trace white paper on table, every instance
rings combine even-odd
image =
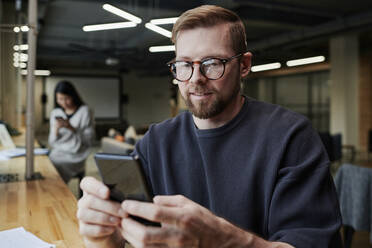
[[[4,124],[0,124],[0,142],[1,142],[3,147],[8,148],[14,148],[16,147],[5,125]]]
[[[25,247],[30,248],[55,248],[56,246],[52,244],[50,244],[40,239],[31,233],[26,231],[23,227],[18,227],[20,228],[8,229],[10,230],[0,231],[1,248],[21,248]]]
[[[2,150],[0,152],[0,157],[6,157],[11,158],[21,156],[25,156],[26,154],[26,149],[24,148],[16,148],[12,149],[8,149]],[[34,150],[34,154],[37,155],[44,155],[48,154],[49,150],[45,148],[35,148]]]
[[[0,161],[6,161],[10,159],[10,158],[4,155],[0,154]]]

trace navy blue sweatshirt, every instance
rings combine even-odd
[[[139,155],[155,195],[168,195],[181,194],[209,209],[215,214],[248,231],[253,232],[268,240],[286,242],[298,248],[314,247],[318,248],[329,247],[332,239],[337,239],[341,221],[337,197],[332,179],[329,172],[329,161],[319,137],[305,117],[276,105],[260,102],[246,97],[245,102],[239,114],[228,123],[219,128],[204,130],[197,129],[189,112],[183,113],[174,118],[152,126],[141,141],[137,143],[135,152]]]

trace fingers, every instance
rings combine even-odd
[[[98,238],[108,236],[113,234],[114,230],[119,226],[121,221],[120,215],[127,216],[124,212],[120,207],[120,204],[100,199],[88,194],[86,194],[79,200],[78,205],[77,217],[79,220],[79,230],[81,235],[93,238]],[[85,200],[89,198],[94,200]]]
[[[84,216],[83,212],[89,209],[96,211],[119,217],[126,217],[127,213],[122,209],[120,204],[116,202],[111,201],[102,199],[90,194],[84,194],[82,198],[78,201],[78,210],[77,215],[79,219]]]
[[[154,240],[160,240],[158,239],[154,239],[154,238],[158,232],[159,233],[160,228],[152,227],[147,227],[135,221],[130,218],[123,218],[122,223],[122,234],[124,238],[125,239],[131,244],[135,247],[158,248],[169,248],[169,246],[165,243],[161,244],[161,242],[157,243],[154,242]]]
[[[182,195],[158,195],[160,196],[155,196],[153,200],[155,204],[160,205],[171,206],[178,207],[182,207],[187,204],[191,202],[191,201]]]
[[[97,238],[104,237],[110,235],[114,232],[115,228],[120,225],[120,215],[126,216],[123,209],[122,211],[120,204],[113,202],[101,199],[89,194],[86,194],[79,200],[78,204],[77,217],[79,220],[79,230],[81,235],[93,238]]]
[[[106,226],[90,224],[85,223],[80,221],[79,224],[79,231],[81,235],[89,237],[99,238],[103,237],[108,236],[114,233],[116,227],[110,226]]]
[[[122,227],[122,233],[123,237],[135,247],[197,247],[197,241],[194,240],[187,234],[174,228],[161,228],[145,226],[135,221],[130,218],[123,218],[121,223]]]
[[[109,197],[109,191],[108,187],[101,182],[96,179],[92,177],[84,177],[80,184],[80,187],[84,192],[85,193],[91,194],[103,199],[108,199]]]
[[[108,200],[109,196],[109,189],[101,182],[91,177],[85,177],[81,183],[81,188],[83,189],[84,193],[83,197],[79,199],[78,204],[77,217],[79,220],[79,230],[82,235],[92,238],[96,238],[105,237],[111,235],[120,224],[122,217],[128,217],[127,213],[122,209],[120,203],[115,202]]]
[[[141,247],[141,244],[148,244],[149,242],[149,238],[148,234],[145,234],[145,231],[146,227],[138,222],[133,220],[130,218],[123,218],[121,222],[122,230],[122,234],[124,238],[125,239],[134,246],[137,247]],[[151,227],[148,228],[151,229]]]
[[[122,203],[123,210],[130,215],[141,217],[152,221],[161,223],[163,227],[146,226],[130,218],[123,218],[121,222],[121,229],[122,234],[126,240],[136,247],[200,247],[198,236],[202,231],[200,228],[200,219],[204,212],[201,206],[182,196],[158,196],[154,198],[154,203],[143,202],[127,200]]]
[[[90,209],[79,209],[77,213],[77,215],[78,219],[86,223],[92,224],[96,224],[108,226],[118,226],[121,220],[120,218],[115,216],[106,214],[102,212],[95,211]]]
[[[130,215],[141,217],[151,221],[170,224],[175,224],[180,214],[182,214],[177,208],[165,206],[159,206],[152,203],[135,201],[133,200],[125,200],[121,205],[123,210]]]

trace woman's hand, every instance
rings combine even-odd
[[[69,129],[73,132],[75,132],[76,131],[74,127],[72,127],[68,119],[67,119],[60,118],[56,119],[56,127],[57,135],[59,130],[59,129],[63,127]]]
[[[122,208],[120,204],[109,200],[109,189],[101,182],[92,177],[85,177],[81,182],[80,186],[84,193],[82,198],[78,202],[78,206],[77,217],[79,221],[79,226],[80,234],[83,235],[85,243],[87,247],[119,247],[124,241],[119,231],[121,218],[128,216]]]

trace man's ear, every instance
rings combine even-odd
[[[251,68],[251,64],[252,54],[253,53],[247,52],[243,54],[241,58],[240,63],[241,71],[240,69],[241,78],[245,78],[249,73]]]

